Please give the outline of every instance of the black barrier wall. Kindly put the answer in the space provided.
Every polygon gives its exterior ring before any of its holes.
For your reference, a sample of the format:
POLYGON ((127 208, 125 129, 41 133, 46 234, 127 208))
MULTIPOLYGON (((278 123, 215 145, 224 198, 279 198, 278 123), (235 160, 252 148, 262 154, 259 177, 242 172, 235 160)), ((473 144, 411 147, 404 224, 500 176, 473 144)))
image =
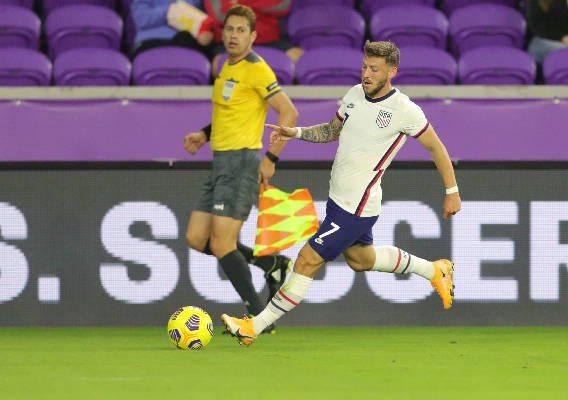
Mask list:
MULTIPOLYGON (((180 305, 198 305, 209 311, 218 324, 221 312, 240 314, 246 310, 213 258, 188 250, 184 236, 189 213, 208 170, 176 168, 83 168, 32 169, 4 168, 0 172, 0 326, 67 325, 162 325, 180 305)), ((427 281, 417 276, 396 276, 379 272, 353 273, 341 258, 328 264, 315 280, 304 302, 279 322, 284 325, 568 325, 568 188, 565 168, 457 168, 457 172, 463 204, 462 211, 450 221, 440 219, 444 188, 436 171, 431 168, 397 168, 395 164, 383 179, 383 211, 374 230, 375 244, 392 244, 428 259, 450 258, 456 263, 454 308, 446 312, 427 281)), ((300 187, 310 188, 319 216, 323 218, 330 169, 280 169, 271 183, 288 192, 300 187)), ((255 240, 256 209, 243 228, 241 240, 251 246, 255 240)), ((261 271, 252 266, 256 288, 267 295, 261 271)), ((301 245, 284 252, 294 257, 301 245)))

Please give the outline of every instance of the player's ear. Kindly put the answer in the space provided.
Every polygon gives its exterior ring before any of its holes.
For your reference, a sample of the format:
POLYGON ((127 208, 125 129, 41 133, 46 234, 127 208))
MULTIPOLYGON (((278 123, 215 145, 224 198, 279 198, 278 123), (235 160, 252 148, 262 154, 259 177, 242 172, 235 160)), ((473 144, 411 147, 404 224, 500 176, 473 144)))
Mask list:
POLYGON ((394 78, 394 76, 396 76, 398 69, 397 67, 390 67, 388 73, 388 75, 390 79, 394 78))
POLYGON ((251 35, 251 39, 252 43, 254 43, 257 37, 257 33, 256 30, 252 32, 251 35))

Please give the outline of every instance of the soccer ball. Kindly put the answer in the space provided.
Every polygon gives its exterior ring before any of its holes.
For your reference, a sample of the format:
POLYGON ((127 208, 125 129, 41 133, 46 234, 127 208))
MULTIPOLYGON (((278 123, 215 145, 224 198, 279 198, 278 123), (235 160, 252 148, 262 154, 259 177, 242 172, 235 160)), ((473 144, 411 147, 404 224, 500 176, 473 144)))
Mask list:
POLYGON ((171 316, 168 322, 167 329, 170 340, 178 349, 193 350, 199 350, 205 347, 211 340, 213 333, 213 325, 212 320, 209 314, 201 308, 193 306, 185 306, 176 310, 171 316))

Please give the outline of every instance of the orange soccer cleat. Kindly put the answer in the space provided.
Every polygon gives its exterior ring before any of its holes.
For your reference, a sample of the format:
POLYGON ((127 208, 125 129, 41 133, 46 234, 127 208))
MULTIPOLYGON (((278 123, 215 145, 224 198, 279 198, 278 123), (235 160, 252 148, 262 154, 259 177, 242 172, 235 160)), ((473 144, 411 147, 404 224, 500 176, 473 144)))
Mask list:
POLYGON ((257 336, 253 329, 253 321, 249 317, 245 316, 241 319, 222 314, 221 318, 226 327, 227 331, 233 336, 237 338, 237 339, 240 344, 248 347, 256 340, 257 336))
POLYGON ((445 259, 434 261, 435 276, 431 281, 432 286, 433 286, 442 299, 444 308, 447 309, 451 308, 454 294, 454 287, 452 282, 453 264, 451 261, 445 259))

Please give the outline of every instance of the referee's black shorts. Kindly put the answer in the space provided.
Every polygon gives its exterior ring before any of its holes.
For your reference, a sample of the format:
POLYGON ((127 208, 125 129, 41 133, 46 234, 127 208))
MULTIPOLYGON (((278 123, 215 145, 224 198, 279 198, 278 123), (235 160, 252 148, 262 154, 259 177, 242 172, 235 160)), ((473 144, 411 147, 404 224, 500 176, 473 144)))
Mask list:
POLYGON ((257 203, 259 194, 258 169, 260 162, 260 153, 258 149, 240 149, 242 150, 219 151, 214 152, 213 168, 207 180, 202 186, 200 196, 194 210, 206 212, 216 215, 225 216, 244 221, 248 218, 252 206, 257 203))

